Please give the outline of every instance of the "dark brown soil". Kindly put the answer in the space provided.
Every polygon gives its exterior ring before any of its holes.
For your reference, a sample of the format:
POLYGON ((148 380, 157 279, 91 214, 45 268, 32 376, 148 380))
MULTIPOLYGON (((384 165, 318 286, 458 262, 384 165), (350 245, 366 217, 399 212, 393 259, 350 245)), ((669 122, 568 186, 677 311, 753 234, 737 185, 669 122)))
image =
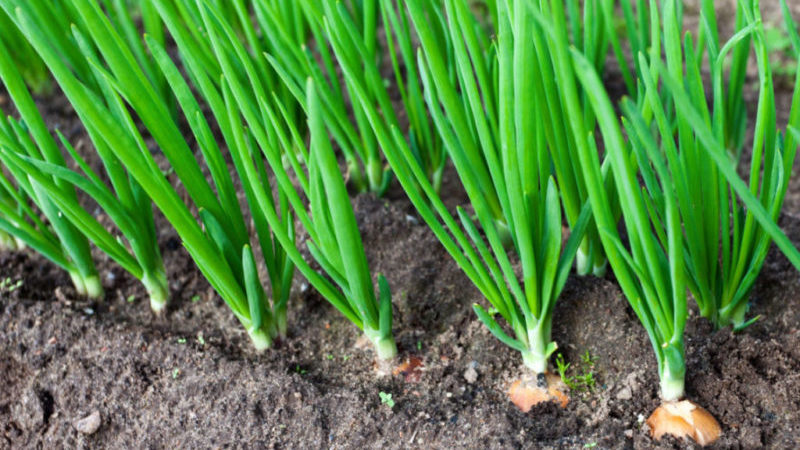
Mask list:
MULTIPOLYGON (((425 364, 418 382, 400 375, 378 375, 371 351, 360 345, 360 333, 298 278, 289 310, 289 338, 264 354, 254 354, 240 325, 196 269, 174 234, 159 217, 160 241, 174 298, 163 318, 151 315, 142 286, 98 253, 97 257, 108 296, 103 304, 77 298, 64 272, 30 252, 0 253, 0 280, 21 281, 19 288, 0 290, 0 448, 678 448, 685 445, 672 439, 656 445, 650 438, 642 422, 658 404, 656 364, 648 338, 612 278, 571 277, 555 311, 553 335, 566 361, 577 365, 587 350, 596 360, 593 372, 598 384, 594 392, 574 395, 566 410, 549 404, 521 414, 504 395, 511 380, 520 374, 518 355, 495 339, 476 319, 470 305, 483 300, 424 225, 413 216, 406 200, 394 190, 386 201, 364 194, 353 199, 372 270, 388 275, 395 301, 395 332, 402 357, 418 356, 425 364), (97 410, 102 421, 97 433, 87 436, 77 431, 73 423, 97 410), (391 393, 394 407, 381 404, 381 393, 391 393)), ((708 409, 722 423, 723 435, 716 448, 799 448, 800 433, 800 274, 773 248, 752 296, 752 315, 762 318, 740 334, 714 330, 694 313, 687 326, 688 396, 708 409)), ((41 103, 49 123, 74 140, 84 134, 63 98, 56 96, 41 103)), ((800 245, 800 178, 794 177, 781 225, 796 245, 800 245)), ((788 91, 778 96, 783 121, 788 113, 788 91)), ((449 186, 448 204, 460 204, 461 192, 449 186)))

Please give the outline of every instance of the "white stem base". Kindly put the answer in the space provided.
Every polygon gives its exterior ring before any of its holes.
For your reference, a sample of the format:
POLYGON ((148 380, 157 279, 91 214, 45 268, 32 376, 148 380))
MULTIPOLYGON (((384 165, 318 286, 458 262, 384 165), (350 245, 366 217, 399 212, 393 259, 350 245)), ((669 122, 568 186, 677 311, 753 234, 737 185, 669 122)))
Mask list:
POLYGON ((665 373, 661 378, 660 387, 660 393, 663 401, 668 402, 680 400, 684 396, 685 388, 685 381, 683 377, 677 378, 673 378, 668 374, 665 373))
POLYGON ((5 251, 14 251, 19 249, 18 240, 14 237, 0 230, 0 250, 5 251))
POLYGON ((605 276, 607 272, 607 265, 608 267, 607 260, 600 265, 594 265, 593 268, 593 272, 592 270, 593 275, 599 278, 601 278, 605 276))
POLYGON ((163 273, 147 274, 143 277, 142 282, 146 289, 150 298, 150 306, 153 312, 160 314, 165 308, 167 304, 169 296, 169 289, 166 277, 163 273))
POLYGON ((587 275, 590 271, 591 265, 592 263, 588 255, 584 252, 582 248, 579 248, 576 254, 575 263, 576 273, 581 276, 587 275))
POLYGON ((104 290, 102 284, 98 275, 93 275, 82 279, 86 290, 86 294, 89 298, 96 299, 101 299, 104 295, 104 290))
POLYGON ((269 348, 272 344, 272 339, 270 335, 262 329, 258 329, 254 330, 249 330, 248 333, 249 336, 253 345, 258 352, 262 352, 269 348))
POLYGON ((522 352, 523 362, 526 367, 530 369, 535 373, 546 373, 548 364, 548 358, 540 354, 538 355, 530 351, 522 352))
POLYGON ((364 333, 367 338, 372 344, 376 352, 378 359, 383 360, 389 360, 393 358, 397 355, 397 347, 394 338, 390 335, 386 337, 381 337, 379 330, 372 330, 365 327, 364 329, 364 333))

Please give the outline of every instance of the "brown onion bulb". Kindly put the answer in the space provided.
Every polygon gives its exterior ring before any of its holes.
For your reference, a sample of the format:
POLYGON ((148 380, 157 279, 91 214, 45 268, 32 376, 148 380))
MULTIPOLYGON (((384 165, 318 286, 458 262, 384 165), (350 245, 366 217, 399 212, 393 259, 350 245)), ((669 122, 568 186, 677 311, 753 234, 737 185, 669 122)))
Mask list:
POLYGON ((721 433, 721 427, 715 418, 706 410, 695 403, 688 400, 665 402, 655 410, 646 422, 650 429, 652 437, 659 441, 666 433, 680 439, 691 438, 701 446, 705 446, 712 443, 718 439, 721 433))
POLYGON ((513 382, 509 390, 508 395, 511 401, 523 412, 527 413, 535 405, 546 402, 555 402, 563 408, 565 408, 569 401, 569 397, 565 394, 566 386, 557 375, 547 373, 545 374, 529 375, 513 382))

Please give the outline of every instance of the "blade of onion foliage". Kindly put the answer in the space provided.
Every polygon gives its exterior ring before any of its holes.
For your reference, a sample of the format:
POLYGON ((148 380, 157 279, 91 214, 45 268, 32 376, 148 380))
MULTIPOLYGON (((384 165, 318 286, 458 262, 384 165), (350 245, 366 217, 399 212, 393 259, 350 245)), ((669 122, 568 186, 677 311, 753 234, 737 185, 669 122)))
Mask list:
MULTIPOLYGON (((359 327, 374 345, 379 359, 391 359, 397 351, 391 329, 392 307, 388 284, 382 275, 378 275, 378 292, 376 296, 352 206, 329 139, 322 98, 312 79, 306 82, 304 103, 307 107, 311 137, 310 149, 305 147, 298 129, 276 96, 270 96, 235 33, 210 2, 201 2, 201 13, 205 28, 223 72, 222 97, 228 112, 227 116, 234 145, 229 145, 234 155, 238 153, 240 178, 253 193, 256 202, 287 255, 313 287, 346 317, 359 327), (258 171, 264 172, 264 159, 268 165, 278 187, 286 196, 280 208, 290 208, 309 235, 306 245, 322 271, 317 272, 305 261, 293 238, 293 228, 286 229, 286 211, 279 211, 272 201, 268 183, 258 179, 258 171), (236 63, 242 63, 244 72, 237 70, 236 63)), ((219 98, 220 93, 207 83, 201 94, 207 99, 219 98)))
POLYGON ((4 174, 0 173, 0 251, 11 251, 24 249, 26 245, 24 241, 13 234, 4 230, 18 230, 19 228, 17 224, 24 215, 15 197, 20 194, 19 193, 4 174))
MULTIPOLYGON (((26 173, 7 166, 7 170, 11 172, 18 183, 18 188, 23 189, 27 198, 31 200, 47 219, 58 238, 58 242, 50 241, 53 246, 62 246, 63 252, 57 252, 52 248, 48 248, 43 254, 67 270, 78 293, 99 299, 103 294, 102 284, 91 256, 88 240, 61 212, 52 197, 59 194, 77 204, 77 196, 73 187, 65 183, 54 180, 53 188, 49 189, 33 179, 29 179, 26 173), (59 257, 55 258, 56 253, 60 253, 59 257)), ((14 147, 27 154, 61 166, 65 164, 64 159, 49 131, 12 60, 4 44, 0 42, 0 77, 17 109, 24 120, 24 126, 16 121, 4 120, 1 138, 4 148, 14 147)), ((23 234, 13 233, 35 249, 45 250, 43 245, 44 229, 41 223, 35 223, 40 233, 32 233, 30 229, 23 234)), ((23 222, 22 218, 4 214, 5 221, 14 226, 4 230, 10 234, 14 228, 21 231, 23 222)), ((28 218, 32 219, 36 214, 28 210, 28 218)))
MULTIPOLYGON (((794 152, 795 147, 800 144, 798 140, 797 130, 800 129, 796 124, 800 121, 800 68, 798 68, 795 77, 793 99, 790 111, 789 121, 784 138, 784 148, 794 152)), ((793 20, 791 12, 785 0, 781 0, 781 5, 784 18, 785 27, 794 51, 800 60, 800 31, 797 23, 793 20)), ((786 193, 784 192, 781 199, 782 204, 786 193)))
MULTIPOLYGON (((725 55, 735 51, 738 45, 750 45, 750 39, 743 36, 752 34, 759 75, 759 98, 756 112, 755 131, 748 183, 748 190, 766 210, 773 230, 780 213, 796 151, 790 138, 788 148, 777 129, 774 87, 760 17, 752 1, 742 7, 748 25, 720 49, 712 41, 708 41, 708 53, 711 59, 712 96, 706 95, 690 33, 681 41, 675 8, 664 8, 664 43, 666 51, 666 70, 672 79, 684 80, 682 94, 666 89, 676 114, 670 121, 653 75, 648 71, 641 73, 649 109, 653 113, 659 134, 654 138, 661 143, 661 152, 669 159, 677 190, 677 199, 684 230, 687 283, 698 304, 701 315, 712 321, 716 327, 732 326, 737 330, 749 324, 745 319, 749 294, 764 263, 772 238, 765 227, 760 224, 754 211, 738 202, 732 184, 707 154, 717 152, 726 141, 727 98, 723 86, 725 55), (713 107, 709 108, 706 100, 709 96, 713 107), (704 180, 701 184, 691 180, 704 180)), ((797 98, 795 98, 789 126, 798 126, 797 98)), ((659 217, 663 217, 665 205, 657 200, 651 207, 659 217)), ((642 174, 649 177, 647 166, 641 163, 642 174)), ((736 169, 728 158, 725 165, 730 169, 736 169)), ((644 152, 637 148, 637 154, 644 156, 644 152)), ((647 64, 642 55, 641 65, 647 64)))
MULTIPOLYGON (((118 159, 109 151, 105 142, 98 138, 90 120, 84 120, 106 170, 106 174, 114 189, 114 193, 105 186, 98 176, 59 132, 59 139, 73 161, 78 165, 85 176, 81 177, 56 161, 45 159, 35 145, 19 133, 15 136, 4 132, 3 153, 0 158, 17 176, 17 180, 28 178, 46 192, 58 209, 80 232, 105 253, 143 283, 149 295, 151 307, 156 313, 164 309, 169 295, 165 271, 157 242, 151 202, 139 185, 125 172, 118 159), (130 245, 131 252, 100 224, 97 219, 83 209, 74 196, 61 194, 58 184, 63 182, 76 186, 94 199, 114 223, 130 245)), ((116 118, 127 125, 143 148, 145 144, 123 104, 107 84, 99 78, 112 112, 116 118)), ((33 101, 27 92, 21 91, 18 83, 8 83, 9 88, 14 90, 14 97, 26 103, 33 101)), ((39 121, 43 120, 35 109, 25 109, 22 113, 24 122, 39 121)), ((21 123, 9 121, 12 127, 22 129, 21 123)), ((45 145, 56 145, 51 137, 45 145)))
POLYGON ((52 84, 49 73, 44 63, 17 28, 13 23, 10 17, 0 8, 0 30, 4 30, 0 34, 0 38, 10 54, 9 56, 20 72, 25 82, 35 95, 40 95, 49 93, 52 88, 52 84))
MULTIPOLYGON (((45 61, 62 89, 88 129, 93 129, 175 228, 191 256, 210 283, 225 301, 246 329, 256 349, 266 348, 285 328, 285 318, 275 317, 285 314, 285 305, 291 284, 292 266, 277 247, 272 244, 270 230, 262 226, 258 228, 259 244, 268 266, 278 267, 278 279, 272 277, 273 299, 272 305, 263 291, 252 256, 248 232, 225 160, 188 86, 161 46, 154 39, 148 42, 150 50, 169 83, 202 153, 202 160, 210 172, 214 187, 204 177, 201 167, 172 118, 168 108, 154 88, 121 37, 113 28, 96 3, 86 0, 72 2, 90 34, 84 37, 97 45, 99 61, 103 61, 103 66, 92 66, 136 114, 161 149, 187 193, 203 224, 203 229, 160 169, 147 148, 142 146, 128 124, 120 120, 108 106, 81 82, 59 56, 33 17, 18 9, 18 19, 26 35, 45 61)), ((261 224, 254 213, 254 223, 261 224)))
MULTIPOLYGON (((34 208, 27 193, 32 191, 29 180, 25 174, 18 173, 16 177, 10 168, 4 168, 0 173, 0 230, 2 230, 2 247, 6 250, 20 249, 29 246, 63 269, 69 272, 76 271, 74 265, 65 254, 65 249, 60 243, 58 236, 44 223, 39 214, 34 208)), ((16 136, 7 118, 0 117, 0 136, 5 147, 9 136, 16 136)))
POLYGON ((141 16, 142 24, 145 33, 163 46, 165 45, 165 37, 163 25, 158 14, 154 10, 150 0, 135 0, 134 5, 138 7, 134 12, 128 0, 103 0, 103 6, 113 26, 118 31, 158 94, 167 104, 172 114, 176 114, 175 108, 176 104, 163 74, 158 68, 156 63, 146 51, 145 44, 134 20, 133 13, 137 13, 141 16))

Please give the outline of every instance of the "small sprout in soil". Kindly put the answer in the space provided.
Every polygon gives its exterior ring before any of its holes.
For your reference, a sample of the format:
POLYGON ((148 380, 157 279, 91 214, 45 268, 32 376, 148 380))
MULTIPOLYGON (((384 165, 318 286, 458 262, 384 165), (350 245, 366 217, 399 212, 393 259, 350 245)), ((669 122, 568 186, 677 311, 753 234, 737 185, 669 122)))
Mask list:
POLYGON ((177 378, 180 373, 180 369, 179 368, 175 368, 172 372, 172 378, 175 379, 177 378))
POLYGON ((301 375, 303 375, 307 373, 307 370, 302 368, 298 365, 296 365, 295 370, 295 372, 301 375))
POLYGON ((591 356, 589 350, 585 350, 587 351, 581 356, 583 363, 589 365, 593 366, 598 358, 591 356))
POLYGON ((199 344, 204 346, 205 344, 205 340, 202 334, 203 333, 198 333, 197 337, 197 341, 199 344))
POLYGON ((12 279, 7 277, 0 281, 0 290, 8 292, 13 292, 21 287, 23 283, 21 279, 16 281, 15 283, 12 279))
POLYGON ((416 346, 418 351, 421 351, 422 349, 422 343, 421 341, 417 341, 417 342, 416 346))
POLYGON ((200 301, 200 297, 199 295, 195 295, 191 298, 191 302, 194 303, 196 303, 200 301))
POLYGON ((390 408, 392 408, 395 406, 395 402, 392 397, 392 394, 381 391, 379 394, 381 401, 381 403, 386 405, 390 408))
POLYGON ((128 303, 132 303, 134 302, 136 298, 135 295, 129 295, 126 299, 126 300, 128 303))
POLYGON ((187 341, 186 338, 179 338, 178 341, 179 344, 186 344, 187 341))
POLYGON ((597 442, 592 442, 584 445, 584 448, 593 448, 597 446, 598 445, 597 442))
POLYGON ((332 360, 334 359, 334 355, 332 354, 328 354, 325 356, 327 360, 332 360))
POLYGON ((557 369, 559 373, 561 379, 569 386, 569 378, 566 371, 570 368, 570 363, 565 362, 562 354, 559 352, 556 358, 557 369))
POLYGON ((561 353, 557 354, 556 361, 557 368, 560 378, 571 391, 582 392, 593 392, 596 387, 596 381, 593 370, 597 358, 591 356, 588 350, 581 357, 581 363, 575 368, 578 374, 570 376, 568 372, 572 363, 566 363, 561 353))
POLYGON ((352 356, 346 354, 342 356, 343 361, 348 361, 351 357, 352 356))

